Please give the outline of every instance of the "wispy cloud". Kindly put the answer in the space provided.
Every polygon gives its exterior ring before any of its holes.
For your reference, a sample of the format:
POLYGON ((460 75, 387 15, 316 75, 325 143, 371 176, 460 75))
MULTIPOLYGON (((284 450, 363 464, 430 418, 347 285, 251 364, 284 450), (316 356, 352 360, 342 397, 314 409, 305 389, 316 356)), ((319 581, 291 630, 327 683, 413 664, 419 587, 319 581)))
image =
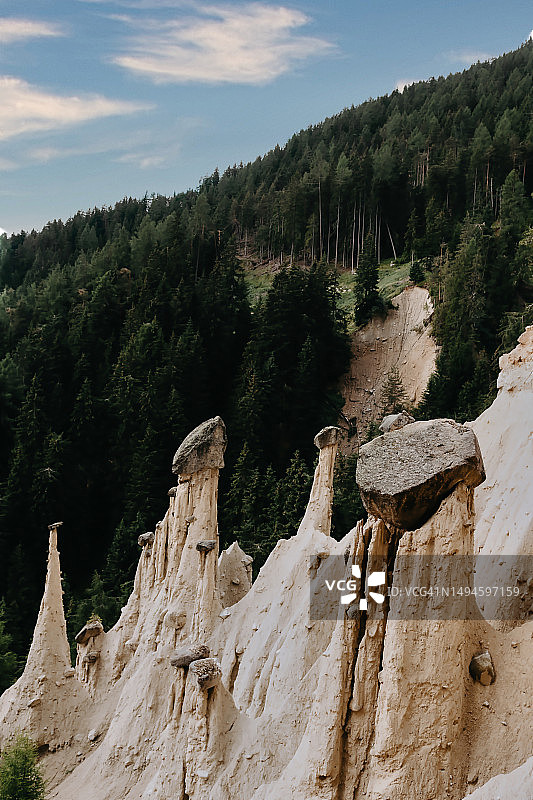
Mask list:
POLYGON ((272 6, 260 3, 250 3, 239 7, 226 5, 201 7, 194 16, 183 17, 162 23, 153 19, 142 21, 143 32, 130 41, 127 51, 113 59, 115 63, 129 70, 146 76, 157 82, 187 82, 260 84, 270 82, 305 60, 332 52, 336 47, 324 38, 302 35, 298 30, 310 22, 309 18, 300 11, 281 6, 272 6))
POLYGON ((4 44, 8 44, 29 39, 45 37, 56 37, 65 35, 63 28, 57 24, 39 21, 23 18, 10 18, 0 17, 0 43, 4 44))
POLYGON ((155 168, 165 168, 176 164, 181 153, 183 140, 189 138, 206 125, 203 119, 195 117, 182 117, 175 120, 174 124, 159 130, 135 126, 122 136, 118 137, 109 132, 104 131, 97 138, 85 136, 77 136, 73 145, 68 143, 56 144, 54 136, 54 142, 19 148, 17 156, 18 162, 9 162, 0 158, 0 172, 15 169, 23 165, 34 164, 46 164, 59 159, 81 158, 108 155, 115 163, 130 164, 140 169, 155 168))
POLYGON ((448 61, 452 64, 468 67, 477 62, 491 61, 494 57, 494 55, 486 52, 473 49, 465 49, 467 50, 451 51, 446 54, 448 61))
POLYGON ((177 9, 187 8, 196 10, 199 4, 194 0, 110 0, 81 0, 76 0, 79 2, 91 5, 110 5, 137 10, 156 10, 172 8, 177 9))
POLYGON ((120 163, 131 164, 141 169, 145 169, 164 166, 166 162, 165 156, 153 154, 144 154, 141 152, 134 152, 130 153, 127 153, 121 156, 116 160, 120 163))
POLYGON ((0 76, 1 113, 0 120, 0 141, 22 134, 53 130, 105 117, 128 114, 149 109, 146 104, 109 99, 100 95, 80 96, 60 96, 42 90, 18 78, 7 76, 0 76))
POLYGON ((6 172, 7 171, 11 171, 18 168, 19 164, 11 159, 3 158, 5 157, 0 157, 0 171, 6 172))
MULTIPOLYGON (((26 161, 30 161, 43 164, 59 159, 78 158, 82 157, 109 154, 115 162, 130 164, 141 169, 163 166, 167 163, 168 151, 155 153, 148 146, 144 149, 134 142, 122 142, 116 143, 105 142, 97 145, 89 144, 78 147, 63 147, 47 146, 30 149, 26 155, 26 161)), ((173 149, 175 153, 179 152, 180 147, 179 143, 174 143, 173 149)), ((0 172, 2 169, 2 162, 0 158, 0 172)))

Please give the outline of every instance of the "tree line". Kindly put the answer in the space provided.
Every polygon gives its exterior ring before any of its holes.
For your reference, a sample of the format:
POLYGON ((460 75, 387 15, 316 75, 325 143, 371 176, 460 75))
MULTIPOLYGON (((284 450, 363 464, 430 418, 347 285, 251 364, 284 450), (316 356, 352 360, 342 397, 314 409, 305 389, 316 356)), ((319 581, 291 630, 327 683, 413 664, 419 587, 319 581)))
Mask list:
MULTIPOLYGON (((336 303, 339 270, 355 272, 353 318, 356 325, 386 310, 377 290, 380 259, 411 260, 411 279, 426 283, 436 303, 433 330, 440 346, 437 368, 417 415, 474 417, 493 397, 498 355, 533 318, 532 262, 533 42, 510 54, 446 78, 419 83, 351 109, 302 132, 256 161, 205 177, 197 189, 167 197, 125 198, 111 208, 93 209, 33 231, 0 238, 0 681, 6 686, 25 658, 42 590, 48 523, 60 517, 65 523, 61 546, 70 632, 93 612, 112 625, 128 592, 137 556, 136 538, 163 516, 173 453, 183 437, 202 420, 219 413, 228 426, 229 446, 220 491, 220 527, 223 545, 237 537, 260 565, 278 537, 293 534, 304 511, 316 457, 312 439, 321 426, 338 423, 342 400, 336 388, 351 356, 346 318, 336 303), (245 270, 260 262, 276 275, 260 302, 250 303, 245 270)), ((334 524, 342 535, 362 512, 355 485, 355 459, 339 459, 334 524)))

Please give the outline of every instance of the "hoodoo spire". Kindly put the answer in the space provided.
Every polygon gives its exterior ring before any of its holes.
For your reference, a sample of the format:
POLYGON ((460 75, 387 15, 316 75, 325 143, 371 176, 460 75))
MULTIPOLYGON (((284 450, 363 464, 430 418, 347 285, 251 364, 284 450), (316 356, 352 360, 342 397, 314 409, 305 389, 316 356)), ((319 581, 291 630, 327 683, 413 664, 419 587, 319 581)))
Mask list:
POLYGON ((0 748, 4 746, 12 732, 18 730, 26 732, 39 747, 46 746, 52 752, 67 745, 75 734, 81 735, 81 740, 87 735, 84 718, 78 714, 82 704, 87 712, 90 700, 86 690, 76 679, 71 663, 63 605, 59 553, 57 547, 57 534, 61 521, 49 525, 49 549, 46 582, 32 642, 23 674, 0 698, 0 748))
POLYGON ((42 601, 26 666, 25 672, 31 672, 35 671, 44 672, 56 671, 63 674, 65 670, 71 666, 70 655, 63 605, 60 563, 59 554, 57 547, 58 529, 63 523, 57 522, 49 525, 49 548, 46 581, 42 601))

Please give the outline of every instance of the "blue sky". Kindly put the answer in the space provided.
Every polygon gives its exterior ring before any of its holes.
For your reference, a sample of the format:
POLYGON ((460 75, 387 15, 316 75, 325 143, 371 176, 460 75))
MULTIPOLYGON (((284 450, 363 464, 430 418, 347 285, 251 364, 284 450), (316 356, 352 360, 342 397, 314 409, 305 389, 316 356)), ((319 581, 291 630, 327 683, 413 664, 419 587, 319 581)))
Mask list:
POLYGON ((349 106, 386 93, 403 84, 464 69, 472 63, 514 49, 529 37, 533 26, 533 9, 530 0, 395 0, 289 0, 252 2, 167 0, 0 0, 0 229, 11 231, 38 229, 54 218, 66 219, 77 211, 114 203, 124 197, 156 193, 169 194, 197 186, 202 177, 231 164, 251 160, 286 140, 295 132, 349 106))

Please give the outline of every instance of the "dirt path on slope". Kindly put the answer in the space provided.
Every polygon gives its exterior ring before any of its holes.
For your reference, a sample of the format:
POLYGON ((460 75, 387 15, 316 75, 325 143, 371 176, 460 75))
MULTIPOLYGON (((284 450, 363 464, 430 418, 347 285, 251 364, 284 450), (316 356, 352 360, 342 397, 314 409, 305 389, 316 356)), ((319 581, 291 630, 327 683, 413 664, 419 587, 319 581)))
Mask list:
POLYGON ((429 294, 424 288, 414 286, 407 288, 392 300, 394 306, 384 319, 376 318, 352 336, 352 359, 350 369, 340 386, 345 402, 343 412, 346 418, 355 422, 358 432, 350 439, 346 439, 341 446, 343 452, 347 454, 355 451, 364 440, 371 420, 381 420, 382 388, 389 372, 393 367, 398 370, 410 403, 414 405, 420 401, 430 376, 434 370, 437 348, 428 331, 428 322, 434 309, 429 294))

